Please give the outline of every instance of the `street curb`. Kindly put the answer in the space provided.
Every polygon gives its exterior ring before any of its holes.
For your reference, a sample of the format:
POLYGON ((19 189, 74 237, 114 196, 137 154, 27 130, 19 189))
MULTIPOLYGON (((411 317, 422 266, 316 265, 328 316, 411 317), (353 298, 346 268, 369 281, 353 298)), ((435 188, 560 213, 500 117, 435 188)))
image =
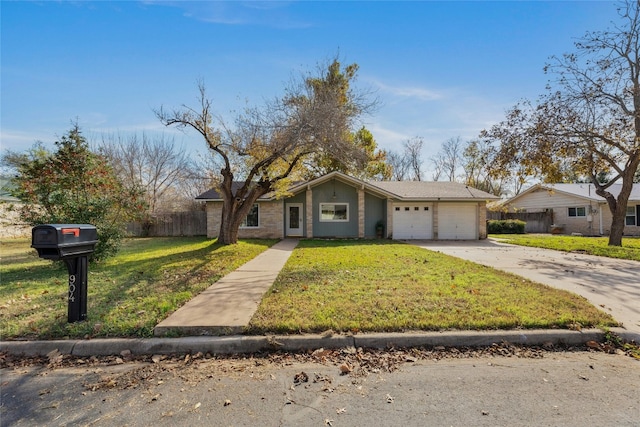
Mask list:
MULTIPOLYGON (((0 351, 16 356, 45 356, 53 351, 80 357, 119 355, 125 352, 135 355, 207 353, 220 355, 250 353, 275 350, 295 352, 315 350, 321 348, 372 348, 376 349, 422 347, 484 347, 499 343, 530 346, 555 345, 564 345, 571 346, 582 345, 589 341, 603 342, 605 338, 605 332, 597 328, 579 331, 554 330, 468 331, 389 333, 377 333, 350 335, 317 335, 313 334, 280 336, 209 336, 170 338, 128 339, 109 339, 34 341, 0 341, 0 351)), ((640 334, 629 332, 619 328, 612 328, 611 331, 625 341, 633 341, 640 342, 640 334)))

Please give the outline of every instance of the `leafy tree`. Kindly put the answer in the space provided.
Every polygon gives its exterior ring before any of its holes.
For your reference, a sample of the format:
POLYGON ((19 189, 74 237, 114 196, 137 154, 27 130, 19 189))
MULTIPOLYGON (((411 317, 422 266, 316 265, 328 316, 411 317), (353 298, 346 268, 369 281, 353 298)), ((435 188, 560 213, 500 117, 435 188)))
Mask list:
POLYGON ((303 175, 305 179, 312 179, 334 171, 339 171, 365 180, 370 179, 384 180, 391 178, 391 167, 387 162, 387 151, 377 149, 377 144, 371 132, 363 126, 363 127, 347 136, 347 141, 351 142, 355 148, 363 153, 364 158, 348 159, 339 160, 336 156, 331 155, 331 153, 319 153, 311 158, 304 164, 305 170, 303 175))
POLYGON ((351 65, 343 68, 335 58, 328 66, 320 68, 320 76, 308 76, 298 81, 293 81, 285 89, 285 95, 269 103, 262 109, 255 108, 247 110, 238 116, 233 127, 214 116, 211 100, 207 98, 204 84, 199 84, 199 106, 195 108, 185 106, 169 111, 162 108, 155 113, 163 124, 196 131, 202 136, 213 154, 218 158, 221 165, 217 189, 223 200, 223 206, 219 241, 224 244, 237 243, 239 226, 259 197, 270 192, 283 195, 293 179, 303 176, 302 165, 319 155, 329 155, 342 164, 349 164, 353 161, 360 165, 366 162, 366 153, 352 142, 350 137, 355 119, 372 108, 373 104, 361 93, 354 90, 351 84, 356 74, 357 66, 351 65), (243 180, 239 188, 232 185, 237 178, 243 180))
POLYGON ((469 186, 482 190, 500 197, 506 192, 505 186, 506 182, 506 178, 494 178, 490 175, 493 152, 492 147, 487 145, 480 140, 476 139, 467 142, 463 150, 461 161, 464 172, 464 183, 469 186))
POLYGON ((96 226, 99 240, 93 258, 99 260, 115 253, 124 234, 126 223, 144 208, 138 193, 127 191, 118 180, 105 158, 90 151, 87 143, 77 124, 55 144, 56 152, 49 152, 41 144, 37 144, 29 151, 23 154, 9 153, 4 155, 4 162, 13 166, 18 171, 14 179, 15 189, 12 194, 22 201, 21 214, 24 221, 32 225, 47 223, 88 223, 96 226))
MULTIPOLYGON (((352 143, 355 150, 362 154, 354 158, 348 158, 319 146, 316 153, 304 161, 305 170, 303 174, 305 179, 312 179, 334 171, 338 171, 365 179, 387 179, 390 175, 390 171, 386 161, 386 151, 377 149, 377 144, 371 132, 363 126, 353 133, 349 128, 342 137, 343 141, 352 143)), ((334 60, 328 67, 321 77, 312 77, 307 80, 317 94, 336 92, 339 101, 345 109, 353 108, 360 109, 357 105, 363 103, 361 99, 354 99, 354 94, 350 88, 350 84, 356 77, 359 68, 357 64, 351 64, 341 69, 338 61, 334 60)), ((372 108, 376 102, 369 104, 368 108, 372 108)))
POLYGON ((377 144, 372 133, 363 126, 353 134, 353 141, 356 146, 365 153, 365 164, 360 170, 354 169, 345 171, 345 173, 364 179, 387 180, 391 178, 391 168, 387 161, 387 154, 386 150, 381 150, 377 148, 377 144))
POLYGON ((483 132, 482 137, 501 143, 495 166, 521 163, 523 174, 540 176, 547 181, 562 181, 567 170, 589 177, 599 195, 606 200, 613 217, 608 245, 621 246, 625 222, 626 209, 634 178, 640 164, 640 62, 640 1, 626 1, 619 9, 621 23, 605 31, 589 32, 575 43, 576 52, 552 58, 544 70, 558 77, 549 84, 549 92, 541 97, 537 105, 523 101, 508 111, 506 120, 483 132), (621 191, 616 195, 610 191, 611 185, 621 182, 621 191), (612 177, 606 182, 600 182, 597 177, 604 175, 612 177))

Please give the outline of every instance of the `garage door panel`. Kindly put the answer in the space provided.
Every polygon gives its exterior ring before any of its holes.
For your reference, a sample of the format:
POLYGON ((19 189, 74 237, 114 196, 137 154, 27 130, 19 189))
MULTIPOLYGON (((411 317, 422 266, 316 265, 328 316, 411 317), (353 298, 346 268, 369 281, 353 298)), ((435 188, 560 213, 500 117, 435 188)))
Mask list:
POLYGON ((477 225, 477 206, 474 204, 440 204, 438 207, 438 238, 441 240, 475 240, 478 238, 477 225))
POLYGON ((403 204, 395 205, 393 213, 393 238, 398 240, 415 239, 433 239, 433 227, 432 204, 415 203, 413 204, 403 204))

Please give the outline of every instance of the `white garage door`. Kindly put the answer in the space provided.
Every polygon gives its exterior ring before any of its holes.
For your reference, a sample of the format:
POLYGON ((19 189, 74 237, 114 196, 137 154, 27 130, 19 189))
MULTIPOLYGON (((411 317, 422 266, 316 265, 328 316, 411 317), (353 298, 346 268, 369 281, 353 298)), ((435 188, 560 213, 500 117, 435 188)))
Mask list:
POLYGON ((418 203, 412 204, 395 204, 393 214, 393 238, 398 240, 415 239, 433 239, 433 223, 432 208, 431 204, 418 203))
POLYGON ((474 240, 478 239, 477 222, 477 208, 476 204, 447 203, 440 203, 438 206, 438 240, 474 240))

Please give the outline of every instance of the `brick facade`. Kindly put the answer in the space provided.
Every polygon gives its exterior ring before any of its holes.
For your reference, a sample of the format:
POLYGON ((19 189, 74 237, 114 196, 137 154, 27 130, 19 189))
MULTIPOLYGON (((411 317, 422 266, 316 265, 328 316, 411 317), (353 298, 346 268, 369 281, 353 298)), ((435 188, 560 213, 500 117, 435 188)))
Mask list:
MULTIPOLYGON (((271 201, 267 202, 259 202, 259 227, 240 227, 238 234, 238 238, 284 238, 284 213, 282 201, 271 201)), ((222 202, 210 202, 206 203, 207 221, 207 237, 212 238, 218 237, 221 223, 222 209, 222 202)))

